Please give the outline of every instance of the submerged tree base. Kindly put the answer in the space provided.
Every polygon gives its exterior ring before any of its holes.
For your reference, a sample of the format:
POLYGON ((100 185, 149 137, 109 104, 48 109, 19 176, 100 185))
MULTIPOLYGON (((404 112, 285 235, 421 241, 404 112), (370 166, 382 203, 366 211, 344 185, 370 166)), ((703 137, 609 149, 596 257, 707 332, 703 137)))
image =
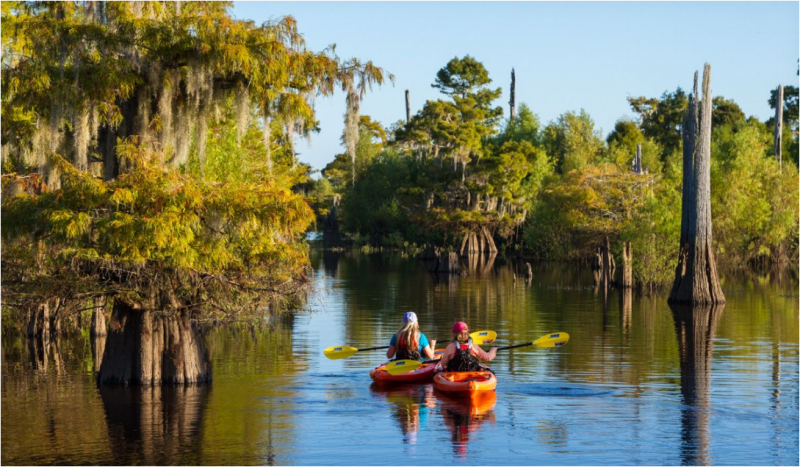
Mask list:
POLYGON ((108 335, 98 379, 101 384, 128 385, 185 384, 207 382, 211 380, 211 373, 209 357, 198 331, 186 314, 163 314, 141 309, 116 299, 111 320, 108 327, 108 335))

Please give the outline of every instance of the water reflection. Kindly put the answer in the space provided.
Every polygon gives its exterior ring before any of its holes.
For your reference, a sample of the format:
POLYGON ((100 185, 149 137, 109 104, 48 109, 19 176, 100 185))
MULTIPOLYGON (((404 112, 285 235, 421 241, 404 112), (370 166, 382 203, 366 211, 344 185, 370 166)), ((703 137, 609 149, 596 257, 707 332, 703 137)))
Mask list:
POLYGON ((326 250, 322 254, 323 264, 324 270, 326 274, 330 277, 336 277, 336 275, 339 263, 339 259, 342 253, 334 251, 326 250))
POLYGON ((391 405, 391 416, 397 422, 403 435, 404 444, 416 445, 420 429, 426 432, 432 408, 436 408, 436 400, 433 394, 433 388, 430 384, 420 385, 388 386, 377 385, 373 383, 370 389, 373 395, 387 400, 391 405))
POLYGON ((711 461, 709 454, 709 429, 710 403, 709 392, 711 381, 711 372, 713 348, 713 341, 717 328, 717 324, 724 308, 724 304, 715 306, 699 306, 691 307, 676 305, 670 305, 673 315, 678 342, 680 359, 680 378, 683 403, 681 418, 681 465, 709 465, 711 461))
POLYGON ((184 386, 159 386, 147 388, 135 387, 116 387, 102 386, 99 391, 105 412, 113 462, 117 464, 130 465, 196 464, 200 462, 199 454, 202 443, 202 431, 203 415, 210 391, 210 385, 201 384, 184 386))
POLYGON ((488 255, 476 254, 468 255, 462 259, 462 268, 466 270, 469 275, 481 277, 486 277, 491 275, 497 255, 495 252, 488 255))
POLYGON ((445 424, 451 433, 451 443, 454 455, 459 458, 466 458, 468 454, 468 444, 475 436, 481 425, 487 422, 494 424, 496 420, 494 409, 498 398, 494 390, 472 397, 455 397, 436 391, 436 396, 440 403, 442 416, 445 424))

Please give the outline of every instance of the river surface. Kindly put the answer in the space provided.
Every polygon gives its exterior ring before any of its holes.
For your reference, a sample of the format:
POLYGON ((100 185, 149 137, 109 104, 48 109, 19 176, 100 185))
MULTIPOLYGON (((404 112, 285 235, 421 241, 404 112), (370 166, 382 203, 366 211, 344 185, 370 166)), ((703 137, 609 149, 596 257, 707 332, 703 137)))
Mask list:
POLYGON ((533 281, 526 285, 520 264, 497 259, 492 265, 473 264, 468 277, 435 277, 417 260, 397 254, 340 254, 312 251, 315 290, 305 311, 255 324, 236 323, 204 330, 212 360, 214 380, 209 385, 174 388, 98 388, 94 382, 94 346, 87 333, 72 332, 44 347, 23 337, 18 327, 4 325, 2 348, 2 464, 42 464, 507 465, 798 465, 798 282, 796 272, 722 276, 727 305, 692 313, 668 308, 665 298, 594 289, 590 272, 572 265, 535 264, 533 281), (383 351, 361 352, 345 360, 327 360, 322 352, 325 347, 344 344, 363 348, 388 344, 405 311, 415 311, 427 336, 445 340, 454 321, 467 320, 471 330, 496 330, 499 345, 529 342, 549 332, 564 331, 572 336, 567 346, 547 349, 526 347, 500 352, 492 365, 499 379, 496 394, 471 404, 440 395, 427 385, 382 390, 371 385, 368 370, 386 360, 383 351))

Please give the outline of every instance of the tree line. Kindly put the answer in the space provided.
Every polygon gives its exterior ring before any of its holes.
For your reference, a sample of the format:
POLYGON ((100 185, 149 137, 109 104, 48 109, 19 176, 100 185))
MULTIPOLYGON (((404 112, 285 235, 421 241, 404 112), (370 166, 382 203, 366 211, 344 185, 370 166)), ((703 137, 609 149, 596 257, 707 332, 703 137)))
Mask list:
MULTIPOLYGON (((619 258, 625 243, 633 246, 633 277, 640 286, 661 286, 672 279, 681 236, 682 130, 692 96, 679 87, 658 97, 635 96, 627 98, 635 119, 620 119, 604 139, 585 110, 566 112, 545 126, 527 104, 510 102, 513 118, 503 119, 503 107, 493 106, 502 89, 493 86, 486 68, 472 56, 455 57, 437 72, 432 86, 440 90, 443 98, 427 101, 417 113, 385 129, 365 115, 361 117, 354 158, 341 153, 322 170, 322 177, 310 183, 310 194, 320 230, 335 228, 356 244, 402 248, 434 246, 464 254, 475 248, 485 251, 495 247, 546 260, 590 259, 607 237, 619 258)), ((773 141, 775 121, 748 117, 735 101, 717 95, 712 101, 711 177, 715 251, 723 263, 737 265, 761 262, 781 262, 798 256, 798 88, 785 85, 781 149, 787 161, 782 164, 776 157, 773 141)), ((776 91, 765 90, 765 99, 776 108, 776 91)))

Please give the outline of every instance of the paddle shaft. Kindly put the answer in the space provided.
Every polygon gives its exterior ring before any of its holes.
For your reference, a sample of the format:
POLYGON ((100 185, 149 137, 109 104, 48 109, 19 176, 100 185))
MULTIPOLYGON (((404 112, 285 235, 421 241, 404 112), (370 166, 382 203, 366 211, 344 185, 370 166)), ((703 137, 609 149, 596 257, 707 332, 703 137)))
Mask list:
POLYGON ((528 342, 530 343, 519 344, 510 346, 500 347, 497 348, 497 351, 510 349, 528 346, 535 344, 532 342, 528 342))

